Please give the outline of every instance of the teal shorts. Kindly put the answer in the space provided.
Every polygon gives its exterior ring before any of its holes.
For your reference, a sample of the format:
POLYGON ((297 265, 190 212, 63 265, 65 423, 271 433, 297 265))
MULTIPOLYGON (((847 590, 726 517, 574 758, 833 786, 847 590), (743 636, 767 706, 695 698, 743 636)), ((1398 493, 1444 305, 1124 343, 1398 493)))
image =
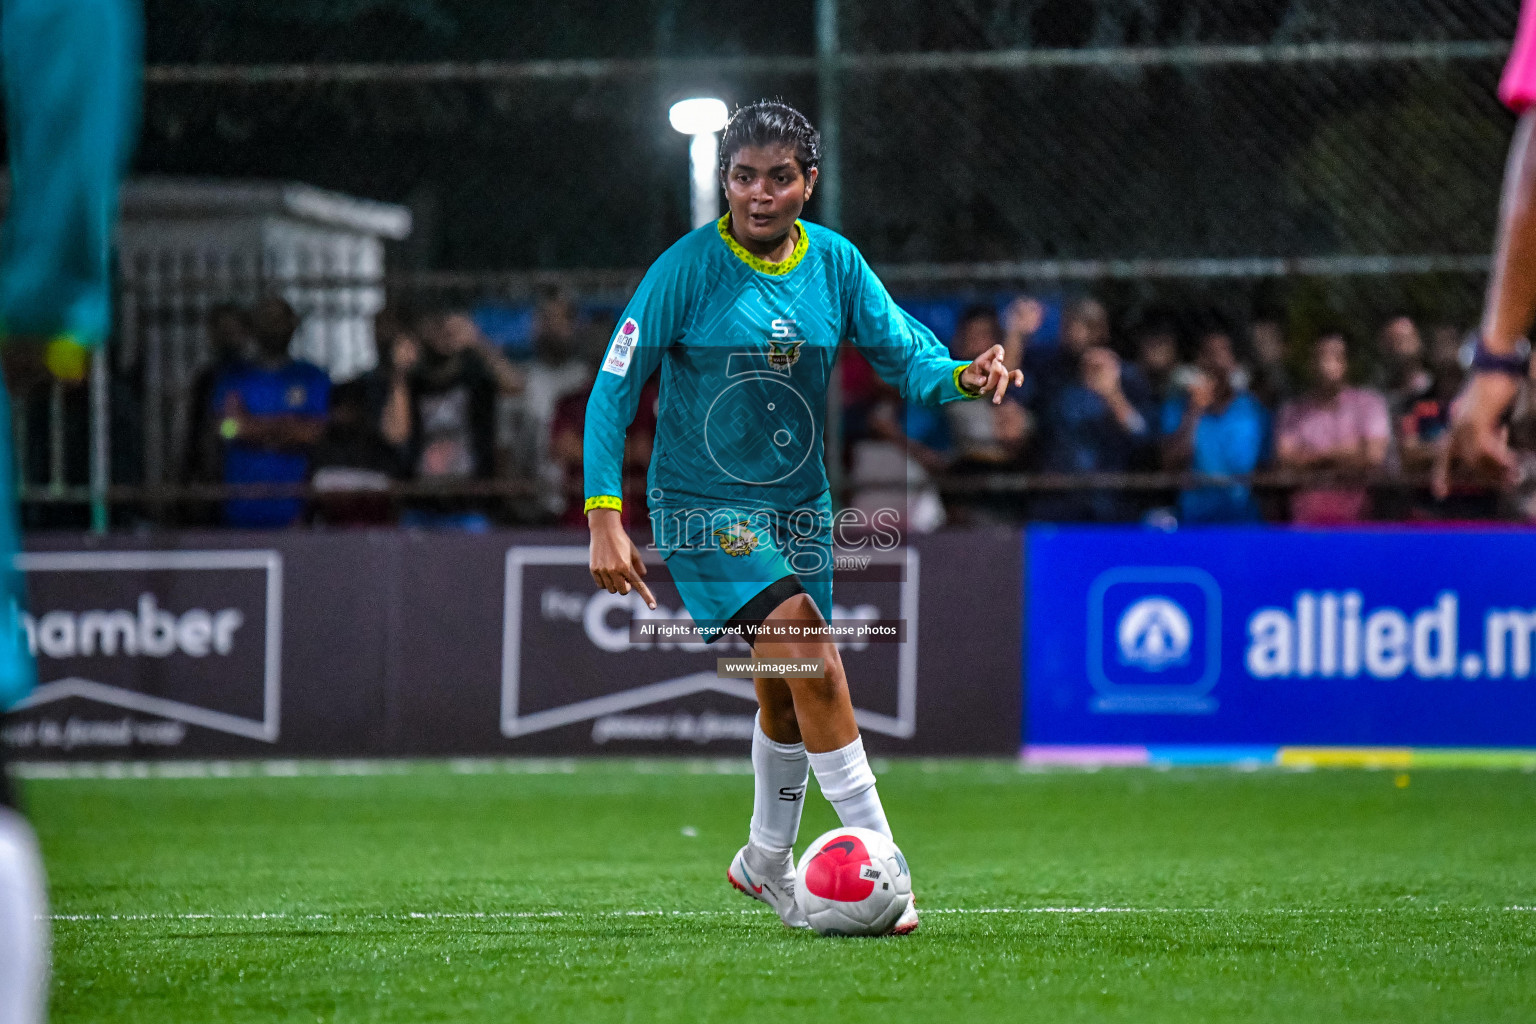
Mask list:
POLYGON ((690 615, 711 643, 727 630, 739 630, 751 641, 758 626, 782 602, 799 593, 808 594, 825 620, 831 621, 833 560, 830 504, 826 501, 791 513, 722 508, 654 509, 651 517, 656 542, 690 615))

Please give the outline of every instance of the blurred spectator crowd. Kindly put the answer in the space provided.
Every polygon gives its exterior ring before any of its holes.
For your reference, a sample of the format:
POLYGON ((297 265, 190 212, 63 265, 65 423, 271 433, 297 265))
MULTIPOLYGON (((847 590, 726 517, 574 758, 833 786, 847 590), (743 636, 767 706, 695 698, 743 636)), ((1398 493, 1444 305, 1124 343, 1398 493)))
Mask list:
POLYGON ((934 410, 906 405, 864 365, 844 358, 852 503, 888 504, 889 496, 873 476, 905 468, 910 522, 919 531, 947 522, 1144 521, 1154 525, 1272 522, 1333 526, 1370 520, 1450 521, 1526 515, 1519 495, 1455 484, 1433 494, 1429 482, 1455 397, 1464 382, 1464 330, 1452 324, 1421 325, 1405 314, 1389 317, 1374 339, 1356 340, 1329 328, 1290 344, 1278 319, 1234 325, 1216 315, 1172 309, 1143 313, 1118 336, 1104 305, 1089 296, 1065 304, 1053 335, 1046 338, 1047 306, 1026 296, 1005 303, 975 305, 962 312, 950 343, 953 356, 970 359, 998 343, 1026 373, 1025 385, 1001 404, 964 402, 934 410), (1274 485, 1257 489, 1244 479, 1257 474, 1274 485))
MULTIPOLYGON (((350 382, 333 383, 323 369, 289 354, 300 319, 286 300, 269 294, 249 309, 225 303, 210 310, 205 326, 213 357, 194 382, 188 460, 181 477, 192 484, 253 485, 218 508, 217 523, 240 528, 284 527, 308 521, 321 525, 384 525, 480 531, 497 524, 581 519, 581 438, 585 399, 613 320, 580 316, 567 297, 549 293, 534 310, 532 358, 515 361, 489 340, 467 311, 415 310, 389 305, 375 319, 377 367, 350 382), (305 485, 310 496, 262 496, 259 486, 305 485)), ((641 493, 650 444, 643 423, 632 430, 633 470, 641 493)))
MULTIPOLYGON (((949 523, 1048 521, 1183 523, 1288 522, 1323 525, 1377 520, 1459 520, 1525 516, 1521 495, 1468 486, 1433 495, 1426 483, 1463 377, 1463 329, 1393 315, 1370 340, 1328 329, 1288 342, 1281 322, 1265 318, 1241 325, 1186 310, 1152 310, 1122 326, 1091 296, 1056 305, 1019 297, 965 307, 947 341, 955 358, 969 359, 1000 343, 1027 381, 1002 402, 955 402, 936 409, 908 405, 850 346, 841 359, 841 490, 849 505, 904 509, 904 525, 921 532, 949 523), (1282 482, 1254 487, 1253 474, 1282 482)), ((187 460, 179 477, 191 484, 269 485, 210 506, 200 522, 246 528, 385 524, 476 531, 503 524, 582 524, 582 433, 586 398, 615 319, 610 312, 582 312, 565 294, 549 292, 534 308, 530 353, 511 359, 464 311, 387 306, 375 319, 378 366, 355 380, 334 384, 322 369, 289 355, 299 318, 285 300, 269 295, 248 308, 226 303, 211 309, 204 326, 214 358, 195 378, 187 460)), ((644 478, 655 432, 655 378, 628 433, 625 518, 639 528, 646 522, 644 478)), ((1511 427, 1536 449, 1536 402, 1525 399, 1511 427)))

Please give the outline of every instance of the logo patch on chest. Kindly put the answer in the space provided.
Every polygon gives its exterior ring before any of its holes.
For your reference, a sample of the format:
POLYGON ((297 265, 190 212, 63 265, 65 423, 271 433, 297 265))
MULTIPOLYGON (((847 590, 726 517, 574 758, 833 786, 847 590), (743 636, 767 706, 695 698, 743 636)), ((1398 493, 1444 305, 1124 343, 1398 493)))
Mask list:
POLYGON ((772 333, 768 341, 769 349, 767 357, 768 364, 772 369, 782 371, 787 370, 799 360, 802 348, 806 339, 802 336, 799 328, 795 321, 779 317, 771 322, 772 333))

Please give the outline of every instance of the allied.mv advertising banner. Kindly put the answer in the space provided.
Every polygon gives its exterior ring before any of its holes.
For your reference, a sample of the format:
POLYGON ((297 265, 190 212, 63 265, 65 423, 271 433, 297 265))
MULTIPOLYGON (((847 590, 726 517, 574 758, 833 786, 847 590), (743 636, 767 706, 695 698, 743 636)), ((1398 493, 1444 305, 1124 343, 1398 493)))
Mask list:
POLYGON ((1536 744, 1536 533, 1501 530, 1472 531, 1219 529, 1164 532, 1137 529, 1037 527, 1027 533, 1027 673, 1026 742, 1032 748, 1148 747, 1157 745, 1391 747, 1528 747, 1536 744))

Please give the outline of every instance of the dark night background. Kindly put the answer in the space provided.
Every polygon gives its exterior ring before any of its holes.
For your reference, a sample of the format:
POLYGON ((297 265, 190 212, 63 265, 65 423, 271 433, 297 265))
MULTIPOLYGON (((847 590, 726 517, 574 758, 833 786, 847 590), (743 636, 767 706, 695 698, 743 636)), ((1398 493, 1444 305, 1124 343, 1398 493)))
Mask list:
MULTIPOLYGON (((1479 60, 1278 64, 1143 68, 845 74, 843 84, 843 228, 876 263, 1087 257, 1304 255, 1486 251, 1509 120, 1492 96, 1501 58, 1479 60)), ((685 73, 500 84, 149 85, 137 172, 293 179, 412 207, 418 234, 394 255, 396 267, 464 270, 643 266, 687 227, 686 140, 667 127, 665 109, 677 97, 710 91, 733 104, 777 94, 818 117, 815 76, 804 73, 716 78, 685 73)), ((815 49, 813 0, 758 5, 734 0, 659 0, 550 4, 455 0, 273 0, 260 4, 191 0, 150 0, 146 6, 148 63, 155 65, 811 55, 815 49)), ((1516 2, 1505 0, 1450 10, 1430 1, 1356 3, 1351 0, 1167 0, 1139 3, 1080 0, 845 0, 839 6, 843 49, 858 52, 1425 40, 1502 40, 1512 35, 1516 2)))

